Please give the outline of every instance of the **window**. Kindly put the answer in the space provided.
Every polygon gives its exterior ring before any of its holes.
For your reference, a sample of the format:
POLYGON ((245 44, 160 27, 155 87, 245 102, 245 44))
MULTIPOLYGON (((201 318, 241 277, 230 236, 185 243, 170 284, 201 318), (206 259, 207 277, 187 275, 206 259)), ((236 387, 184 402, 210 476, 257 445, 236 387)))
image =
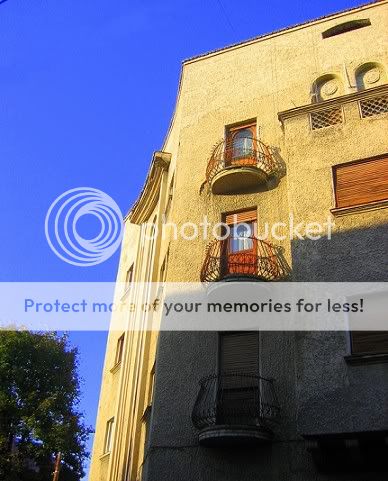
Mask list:
POLYGON ((221 374, 231 372, 242 374, 247 374, 258 375, 259 369, 259 333, 254 331, 255 332, 230 332, 220 334, 219 343, 219 370, 221 374))
POLYGON ((316 130, 332 126, 343 122, 343 118, 342 111, 341 107, 334 107, 334 108, 315 111, 310 114, 311 129, 316 130))
POLYGON ((362 118, 370 117, 374 117, 388 112, 388 95, 384 96, 375 97, 359 101, 360 112, 362 118))
POLYGON ((371 25, 370 19, 358 19, 356 20, 352 20, 335 26, 328 29, 322 33, 322 38, 324 39, 328 38, 348 32, 354 30, 366 27, 371 25))
POLYGON ((256 123, 251 122, 246 124, 227 128, 226 135, 226 150, 225 154, 226 165, 249 165, 256 162, 256 123))
POLYGON ((336 208, 343 208, 369 204, 379 201, 388 200, 388 155, 386 155, 375 158, 339 165, 333 167, 333 176, 336 208))
POLYGON ((125 334, 122 334, 118 339, 116 347, 115 364, 115 366, 119 364, 122 360, 124 344, 125 334))
POLYGON ((159 278, 159 282, 162 284, 166 282, 167 275, 167 271, 169 255, 170 249, 168 248, 162 264, 160 270, 159 278))
POLYGON ((174 176, 173 174, 169 187, 168 196, 165 211, 165 219, 168 217, 171 209, 172 199, 173 199, 174 181, 174 176))
POLYGON ((217 422, 221 424, 250 424, 257 415, 259 410, 258 402, 260 398, 259 394, 260 386, 258 377, 259 371, 259 332, 229 332, 220 334, 219 343, 219 380, 217 392, 217 422))
POLYGON ((352 354, 381 354, 388 353, 388 331, 353 331, 351 334, 351 346, 352 354))
POLYGON ((233 151, 233 158, 237 158, 244 157, 248 153, 250 153, 253 149, 253 134, 252 129, 246 128, 247 129, 242 129, 237 132, 234 136, 232 141, 233 151))
POLYGON ((103 453, 106 454, 110 452, 111 452, 113 436, 114 418, 112 418, 107 421, 106 428, 104 443, 104 448, 103 453))
POLYGON ((253 245, 253 237, 254 233, 252 224, 237 224, 231 227, 231 249, 230 247, 231 252, 237 252, 252 249, 253 245))
POLYGON ((132 264, 130 268, 127 271, 125 279, 125 291, 128 291, 131 286, 133 279, 134 269, 134 265, 132 264))
POLYGON ((153 267, 155 242, 157 238, 158 234, 157 216, 155 215, 153 219, 151 224, 149 223, 146 224, 148 230, 148 234, 146 238, 144 238, 144 242, 150 240, 148 253, 147 254, 147 262, 146 275, 145 277, 148 282, 153 282, 154 278, 154 269, 153 267))
POLYGON ((151 406, 152 404, 154 392, 155 374, 155 364, 154 364, 151 370, 149 377, 149 383, 148 402, 148 406, 151 406))
POLYGON ((223 248, 224 254, 222 266, 225 275, 254 275, 257 270, 257 241, 256 236, 257 210, 255 209, 237 212, 234 212, 224 215, 224 222, 228 225, 230 234, 225 241, 223 248))

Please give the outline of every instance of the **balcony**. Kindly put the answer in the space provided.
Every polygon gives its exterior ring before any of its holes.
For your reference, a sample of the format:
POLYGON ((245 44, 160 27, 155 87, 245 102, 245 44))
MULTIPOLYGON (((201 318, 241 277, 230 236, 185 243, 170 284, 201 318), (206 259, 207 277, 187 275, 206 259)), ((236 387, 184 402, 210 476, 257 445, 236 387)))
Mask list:
POLYGON ((273 380, 250 374, 226 373, 224 374, 208 376, 200 381, 200 389, 192 413, 192 421, 199 434, 199 441, 201 445, 210 446, 254 445, 271 442, 273 436, 273 427, 279 417, 280 411, 273 384, 273 380))
POLYGON ((254 237, 230 237, 225 240, 214 240, 207 246, 205 259, 200 276, 201 282, 206 283, 224 281, 276 281, 284 279, 289 275, 289 268, 282 254, 282 249, 265 241, 259 240, 254 237))
POLYGON ((265 188, 269 179, 277 173, 278 169, 277 163, 269 147, 260 141, 249 137, 244 138, 239 137, 238 142, 232 142, 222 141, 216 145, 208 163, 206 174, 206 180, 213 194, 230 194, 254 192, 261 188, 265 188))

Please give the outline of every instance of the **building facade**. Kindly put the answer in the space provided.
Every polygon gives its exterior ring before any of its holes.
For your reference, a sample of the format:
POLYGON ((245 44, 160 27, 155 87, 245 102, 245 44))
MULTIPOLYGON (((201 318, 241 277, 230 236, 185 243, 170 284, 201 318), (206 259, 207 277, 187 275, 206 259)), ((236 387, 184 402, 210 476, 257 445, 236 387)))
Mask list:
MULTIPOLYGON (((117 297, 149 303, 152 287, 162 294, 164 282, 201 282, 207 286, 227 280, 274 281, 388 281, 388 41, 388 1, 382 0, 267 35, 184 61, 175 112, 162 150, 154 153, 144 188, 125 220, 125 231, 118 275, 117 297), (328 217, 335 223, 331 239, 324 236, 317 240, 293 238, 256 240, 253 227, 261 223, 288 222, 291 214, 296 224, 310 222, 326 225, 328 217), (167 223, 181 228, 187 221, 200 224, 204 216, 213 224, 222 222, 231 228, 227 240, 175 238, 173 226, 163 235, 149 235, 167 223)), ((383 481, 387 477, 388 433, 388 338, 385 332, 200 332, 158 331, 160 313, 127 311, 113 316, 107 347, 90 476, 90 481, 234 480, 309 481, 316 480, 383 481)))

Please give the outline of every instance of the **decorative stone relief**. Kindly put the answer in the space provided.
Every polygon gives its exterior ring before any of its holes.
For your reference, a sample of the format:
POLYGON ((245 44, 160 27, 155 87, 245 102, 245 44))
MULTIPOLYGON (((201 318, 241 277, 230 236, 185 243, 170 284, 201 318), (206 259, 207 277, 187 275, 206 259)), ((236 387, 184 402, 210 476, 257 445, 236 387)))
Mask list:
POLYGON ((387 78, 384 69, 384 67, 376 63, 369 62, 363 65, 357 69, 356 74, 356 80, 359 91, 360 90, 371 88, 385 83, 387 82, 387 78))
POLYGON ((323 93, 327 96, 331 96, 335 94, 338 90, 338 84, 336 80, 330 80, 323 85, 322 89, 323 93))
POLYGON ((378 82, 380 80, 381 76, 381 72, 379 68, 380 67, 375 67, 365 72, 364 77, 364 82, 367 84, 374 84, 378 82))
POLYGON ((327 76, 326 78, 322 78, 317 81, 317 88, 318 100, 326 100, 332 98, 336 96, 341 95, 342 90, 342 86, 341 81, 337 78, 333 76, 327 76))

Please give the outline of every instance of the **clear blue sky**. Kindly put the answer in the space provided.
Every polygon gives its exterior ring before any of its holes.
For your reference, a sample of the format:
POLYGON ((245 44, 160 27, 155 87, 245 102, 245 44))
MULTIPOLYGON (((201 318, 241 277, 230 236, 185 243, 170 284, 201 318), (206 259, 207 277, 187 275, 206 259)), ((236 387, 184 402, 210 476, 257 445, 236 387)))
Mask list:
MULTIPOLYGON (((101 265, 85 268, 71 266, 56 258, 47 245, 43 228, 46 211, 56 196, 73 187, 88 186, 103 190, 114 198, 124 213, 133 202, 143 183, 153 150, 160 149, 173 111, 182 59, 280 28, 363 3, 355 0, 296 1, 226 0, 67 0, 9 0, 0 5, 0 83, 1 87, 0 106, 0 206, 3 223, 0 254, 0 281, 109 281, 115 279, 119 254, 101 265)), ((94 425, 106 338, 106 333, 88 333, 71 333, 71 342, 79 347, 81 358, 81 375, 84 379, 82 405, 89 423, 94 425)))

